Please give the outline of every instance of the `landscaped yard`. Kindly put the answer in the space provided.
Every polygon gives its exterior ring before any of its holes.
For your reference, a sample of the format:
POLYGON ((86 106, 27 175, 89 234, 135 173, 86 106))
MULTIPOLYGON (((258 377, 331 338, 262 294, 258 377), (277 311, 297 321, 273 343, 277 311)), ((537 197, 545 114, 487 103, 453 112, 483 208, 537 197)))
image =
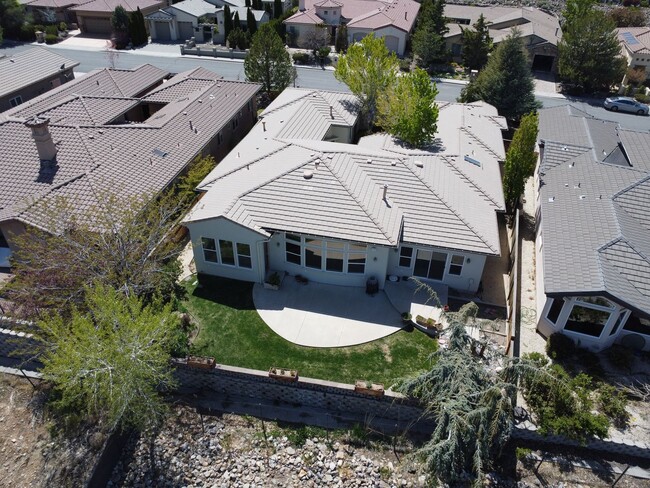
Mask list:
POLYGON ((184 284, 188 292, 184 305, 199 323, 199 331, 193 342, 192 354, 216 357, 216 363, 265 370, 273 366, 297 369, 302 376, 349 383, 362 379, 384 383, 387 387, 400 378, 413 375, 427 368, 429 355, 436 349, 438 343, 417 330, 410 332, 400 331, 388 337, 363 345, 340 348, 312 348, 295 345, 278 336, 262 321, 253 304, 251 283, 215 278, 202 288, 197 288, 197 281, 194 277, 184 284))

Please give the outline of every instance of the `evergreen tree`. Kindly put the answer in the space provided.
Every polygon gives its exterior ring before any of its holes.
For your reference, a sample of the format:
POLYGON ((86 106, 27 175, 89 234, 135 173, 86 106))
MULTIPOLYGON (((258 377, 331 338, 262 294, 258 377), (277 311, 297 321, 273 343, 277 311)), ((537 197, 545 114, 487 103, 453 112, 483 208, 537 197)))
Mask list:
POLYGON ((444 8, 445 4, 444 0, 424 0, 420 13, 417 27, 412 40, 413 50, 418 59, 418 64, 427 69, 437 62, 443 62, 447 60, 449 56, 443 36, 448 32, 444 15, 444 8))
POLYGON ((224 18, 224 39, 227 40, 233 28, 233 24, 232 15, 229 4, 225 4, 223 12, 224 18))
POLYGON ((337 53, 343 54, 347 52, 348 46, 348 40, 347 27, 344 25, 340 25, 337 29, 336 37, 335 42, 335 48, 337 53))
POLYGON ((4 36, 9 39, 19 39, 21 34, 21 28, 25 22, 25 9, 23 5, 16 0, 0 0, 0 27, 4 33, 4 36))
POLYGON ((500 114, 516 124, 523 115, 536 110, 539 106, 534 95, 534 84, 528 63, 527 54, 518 30, 513 29, 512 33, 501 43, 490 57, 487 64, 474 81, 470 82, 462 91, 459 101, 467 103, 478 100, 482 100, 496 107, 500 114))
POLYGON ((564 81, 578 86, 588 93, 597 90, 609 91, 610 87, 614 84, 621 81, 625 73, 626 63, 621 54, 614 23, 606 14, 598 10, 592 9, 580 16, 572 17, 572 21, 565 24, 563 31, 563 36, 558 46, 559 53, 558 68, 560 78, 564 81))
POLYGON ((568 26, 572 25, 592 10, 596 3, 596 0, 567 0, 565 8, 562 12, 562 16, 564 20, 563 27, 563 31, 568 26))
POLYGON ((253 4, 252 2, 253 8, 255 10, 262 10, 264 9, 263 2, 262 0, 253 0, 253 4))
POLYGON ((247 22, 248 32, 252 38, 257 31, 257 23, 254 15, 251 9, 249 7, 247 10, 247 22))
POLYGON ((249 36, 248 32, 238 28, 233 28, 233 29, 228 36, 227 41, 229 48, 244 50, 248 48, 249 44, 249 36))
POLYGON ((136 11, 129 14, 129 32, 131 39, 131 43, 135 46, 139 46, 148 43, 148 36, 146 30, 144 17, 138 6, 136 11))
POLYGON ((273 7, 273 18, 278 19, 283 16, 283 7, 282 0, 274 0, 273 7))
POLYGON ((395 85, 387 90, 386 94, 379 99, 378 108, 378 125, 391 134, 414 147, 421 147, 431 142, 437 129, 438 108, 434 101, 438 91, 426 71, 419 68, 411 72, 398 77, 395 85))
POLYGON ((252 4, 251 5, 251 0, 245 0, 245 7, 250 8, 251 8, 252 4))
POLYGON ((519 128, 515 131, 512 142, 508 150, 504 167, 503 182, 504 195, 507 208, 514 213, 518 205, 519 199, 524 190, 527 179, 533 175, 537 159, 535 152, 536 143, 538 131, 538 116, 534 113, 530 113, 522 117, 519 128))
POLYGON ((264 91, 269 94, 278 93, 285 89, 293 81, 293 69, 290 56, 282 40, 270 23, 264 23, 253 37, 249 53, 244 62, 244 70, 248 81, 261 83, 264 91))
POLYGON ((395 82, 399 68, 398 61, 394 53, 389 52, 383 38, 375 38, 373 34, 365 36, 361 41, 350 46, 346 54, 340 56, 335 72, 336 79, 347 84, 352 92, 359 100, 362 116, 367 129, 374 127, 377 112, 377 104, 379 99, 395 82))
POLYGON ((120 5, 118 5, 114 10, 111 16, 111 26, 115 32, 120 32, 124 33, 128 32, 129 24, 129 16, 125 8, 120 5))
POLYGON ((236 29, 243 30, 242 28, 238 10, 236 11, 233 17, 232 26, 233 30, 236 29))
POLYGON ((489 34, 488 22, 484 18, 482 13, 473 26, 473 29, 462 29, 463 63, 465 67, 474 70, 480 70, 488 63, 488 56, 492 48, 492 40, 489 34))

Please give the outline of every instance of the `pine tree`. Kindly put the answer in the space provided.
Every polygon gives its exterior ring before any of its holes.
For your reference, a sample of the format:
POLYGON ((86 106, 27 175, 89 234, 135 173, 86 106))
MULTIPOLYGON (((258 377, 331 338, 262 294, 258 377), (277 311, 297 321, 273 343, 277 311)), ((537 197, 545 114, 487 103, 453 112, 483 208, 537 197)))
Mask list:
POLYGON ((148 43, 148 36, 146 30, 144 17, 138 6, 137 10, 129 14, 129 32, 131 39, 131 43, 135 46, 139 46, 148 43))
POLYGON ((248 81, 261 83, 264 91, 269 94, 279 93, 287 87, 293 81, 293 68, 290 55, 286 49, 282 40, 270 23, 264 23, 252 39, 249 53, 244 62, 244 70, 248 81))
POLYGON ((489 34, 488 23, 482 13, 473 26, 473 29, 462 29, 463 63, 465 67, 474 70, 481 70, 487 64, 489 54, 492 49, 492 40, 489 34))
POLYGON ((283 16, 283 7, 282 0, 274 0, 273 7, 273 18, 278 19, 283 16))
POLYGON ((251 0, 245 0, 245 7, 250 8, 251 8, 252 4, 251 5, 251 0))
POLYGON ((241 22, 240 20, 239 13, 240 12, 236 11, 233 18, 232 25, 233 30, 237 29, 242 30, 241 22))
POLYGON ((228 4, 226 4, 223 11, 224 19, 224 39, 227 40, 229 35, 233 28, 233 23, 232 16, 230 8, 228 4))
POLYGON ((425 68, 429 68, 435 63, 444 61, 448 59, 449 55, 443 36, 448 32, 444 15, 444 8, 445 4, 444 0, 424 0, 421 10, 416 30, 412 40, 414 54, 418 57, 418 64, 425 68))
POLYGON ((335 42, 335 46, 336 52, 342 54, 346 53, 348 46, 348 40, 347 27, 344 25, 340 25, 337 29, 336 37, 335 42))
POLYGON ((538 118, 537 114, 532 113, 522 117, 519 128, 515 132, 512 142, 508 150, 504 167, 503 182, 504 195, 507 208, 514 213, 518 205, 519 199, 524 190, 527 179, 533 175, 537 159, 535 152, 536 143, 538 131, 538 118))
POLYGON ((462 91, 459 101, 467 103, 478 100, 482 100, 496 107, 500 114, 516 124, 522 116, 536 110, 539 106, 534 95, 534 84, 528 63, 527 54, 518 30, 513 29, 512 33, 501 43, 490 57, 488 63, 475 80, 469 83, 462 91))
POLYGON ((257 23, 254 15, 251 9, 249 7, 247 10, 247 22, 248 32, 252 38, 257 31, 257 23))

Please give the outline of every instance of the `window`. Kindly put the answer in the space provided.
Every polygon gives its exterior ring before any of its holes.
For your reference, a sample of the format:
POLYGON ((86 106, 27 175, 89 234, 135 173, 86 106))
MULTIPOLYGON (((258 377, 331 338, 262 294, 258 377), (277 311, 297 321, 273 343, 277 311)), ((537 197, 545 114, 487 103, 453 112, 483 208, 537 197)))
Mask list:
POLYGON ((609 335, 611 336, 615 334, 618 330, 619 329, 621 324, 624 323, 627 318, 628 314, 629 316, 629 311, 622 309, 609 335))
POLYGON ((641 317, 635 313, 630 315, 628 319, 623 328, 626 331, 634 332, 650 336, 650 319, 646 317, 641 317))
POLYGON ((362 274, 365 272, 366 250, 366 246, 361 245, 349 244, 348 265, 348 273, 353 273, 362 274))
POLYGON ((223 143, 223 136, 222 132, 219 132, 217 136, 217 144, 220 145, 223 143))
POLYGON ((252 268, 251 252, 249 244, 237 243, 236 247, 237 249, 237 258, 238 266, 246 268, 252 268))
POLYGON ((202 244, 204 260, 208 262, 218 263, 218 260, 215 239, 202 237, 202 244))
POLYGON ((409 247, 402 246, 400 250, 399 266, 402 267, 410 268, 413 254, 413 248, 409 247))
POLYGON ((442 280, 443 277, 447 259, 447 254, 429 250, 417 249, 414 271, 415 276, 437 280, 442 280))
POLYGON ((4 235, 0 229, 0 247, 8 248, 9 246, 9 245, 4 235))
POLYGON ((231 129, 234 130, 238 127, 238 117, 234 117, 231 121, 231 129))
POLYGON ((249 100, 247 103, 247 108, 248 112, 251 112, 252 110, 252 102, 249 100))
POLYGON ((449 274, 454 275, 460 276, 462 272, 463 265, 465 260, 464 256, 456 255, 452 255, 449 268, 449 274))
POLYGON ((365 272, 366 254, 367 246, 362 244, 347 243, 343 241, 319 239, 320 238, 303 237, 293 234, 285 234, 285 256, 286 262, 318 270, 337 273, 363 274, 365 272))
POLYGON ((17 96, 14 98, 10 99, 10 103, 11 107, 15 107, 23 103, 22 97, 21 96, 17 96))
POLYGON ((301 265, 301 237, 296 235, 290 234, 286 234, 285 247, 286 261, 294 264, 301 265))
POLYGON ((234 254, 233 241, 219 240, 219 247, 221 259, 221 263, 228 265, 235 265, 235 258, 234 254))
POLYGON ((546 317, 548 320, 554 324, 556 324, 559 316, 564 305, 564 299, 558 298, 554 298, 556 299, 552 299, 551 298, 552 302, 546 317))
POLYGON ((322 269, 322 241, 314 239, 306 238, 305 241, 306 244, 305 249, 305 266, 308 267, 318 269, 322 269))
POLYGON ((573 306, 570 314, 565 326, 565 330, 579 333, 595 337, 600 337, 605 325, 611 316, 611 312, 583 306, 576 302, 573 306))
POLYGON ((327 241, 326 244, 327 253, 326 254, 326 270, 329 271, 339 272, 343 272, 344 266, 344 248, 345 244, 343 242, 335 241, 327 241))
POLYGON ((324 12, 324 15, 328 15, 329 13, 328 9, 327 11, 326 9, 324 12))

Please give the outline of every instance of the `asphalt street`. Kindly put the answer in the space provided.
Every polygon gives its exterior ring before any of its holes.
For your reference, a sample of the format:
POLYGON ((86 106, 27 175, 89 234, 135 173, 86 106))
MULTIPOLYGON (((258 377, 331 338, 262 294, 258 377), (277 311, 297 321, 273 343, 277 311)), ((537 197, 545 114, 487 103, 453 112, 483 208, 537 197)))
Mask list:
MULTIPOLYGON (((53 48, 57 53, 81 63, 76 70, 83 73, 113 64, 118 68, 132 68, 145 63, 149 63, 172 73, 177 73, 201 66, 221 74, 224 78, 232 80, 244 80, 243 62, 191 56, 161 56, 121 50, 115 57, 108 56, 105 51, 74 49, 58 47, 53 48)), ((596 117, 617 122, 623 127, 638 130, 650 131, 650 117, 640 116, 606 111, 602 106, 602 100, 581 97, 561 98, 539 94, 537 98, 547 107, 569 104, 596 117)), ((296 86, 300 87, 341 91, 348 91, 348 87, 334 78, 333 71, 310 67, 297 67, 296 86)), ((439 93, 437 99, 445 101, 455 101, 463 86, 459 84, 440 81, 438 85, 439 93)), ((33 47, 29 44, 2 48, 0 54, 10 55, 33 47)))

